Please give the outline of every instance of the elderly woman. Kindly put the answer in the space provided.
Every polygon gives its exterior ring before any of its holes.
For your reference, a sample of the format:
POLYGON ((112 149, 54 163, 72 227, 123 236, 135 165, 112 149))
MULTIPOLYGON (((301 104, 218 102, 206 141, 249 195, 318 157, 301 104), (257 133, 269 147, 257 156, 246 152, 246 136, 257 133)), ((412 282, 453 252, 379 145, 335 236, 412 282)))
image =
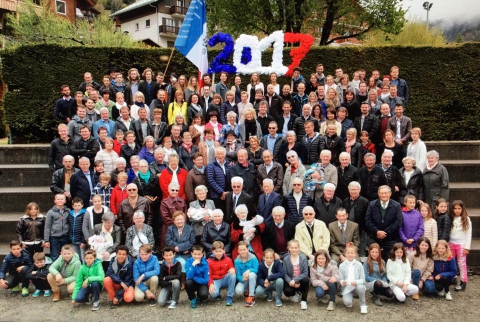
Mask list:
POLYGON ((149 170, 149 165, 146 160, 140 160, 139 165, 139 171, 137 176, 133 182, 137 185, 138 189, 138 194, 143 197, 147 198, 152 204, 152 209, 156 209, 153 207, 158 207, 158 202, 156 202, 160 195, 160 191, 157 177, 151 173, 150 168, 149 170))
POLYGON ((142 149, 140 150, 138 155, 142 160, 146 160, 149 164, 155 160, 154 155, 155 146, 154 137, 149 135, 150 136, 145 137, 142 149))
POLYGON ((263 163, 264 163, 263 158, 263 154, 264 148, 261 147, 259 138, 255 136, 251 136, 250 139, 250 146, 246 149, 247 151, 248 157, 248 161, 252 162, 255 166, 257 166, 263 163))
POLYGON ((139 254, 139 249, 141 245, 146 244, 150 244, 153 249, 155 246, 154 236, 152 227, 149 225, 144 223, 145 219, 144 213, 140 211, 136 211, 133 215, 133 219, 134 225, 128 228, 126 234, 126 239, 125 244, 128 248, 131 256, 136 258, 139 254))
POLYGON ((125 158, 121 157, 119 157, 115 162, 115 169, 110 173, 111 177, 110 183, 112 187, 115 187, 116 186, 118 182, 117 178, 119 173, 123 172, 126 173, 126 163, 127 165, 125 158))
POLYGON ((261 235, 266 227, 262 217, 260 215, 254 216, 248 212, 248 207, 244 204, 240 204, 235 209, 236 216, 233 220, 231 224, 232 257, 233 258, 237 258, 238 254, 237 245, 240 241, 246 241, 248 244, 249 251, 255 254, 260 263, 262 258, 263 248, 262 250, 261 235), (246 231, 244 228, 245 223, 248 227, 246 231), (255 235, 252 240, 251 234, 255 235))
POLYGON ((185 214, 181 211, 175 211, 172 217, 173 221, 173 225, 169 226, 167 230, 166 237, 166 245, 173 247, 175 251, 177 260, 182 264, 182 273, 185 273, 185 263, 187 259, 191 257, 191 251, 192 247, 195 243, 195 236, 193 228, 189 225, 185 223, 185 214))
POLYGON ((184 132, 183 135, 183 141, 181 145, 177 149, 178 154, 180 159, 180 162, 184 168, 188 171, 193 168, 194 164, 193 161, 193 157, 199 150, 197 146, 193 145, 192 138, 190 132, 184 132))
POLYGON ((97 152, 96 156, 95 157, 95 161, 99 160, 103 162, 104 166, 104 172, 109 173, 111 173, 114 169, 116 161, 119 157, 117 153, 113 150, 114 143, 113 139, 109 138, 106 138, 104 142, 105 146, 105 148, 97 152))
POLYGON ((160 214, 163 222, 163 226, 161 238, 160 243, 162 249, 165 245, 165 239, 167 232, 167 228, 173 224, 173 214, 177 211, 187 212, 186 204, 183 198, 179 197, 179 189, 180 187, 178 183, 173 182, 168 185, 168 192, 165 199, 163 199, 160 205, 160 214))
POLYGON ((296 133, 291 130, 286 133, 285 140, 282 145, 278 154, 274 160, 282 165, 284 170, 289 166, 289 162, 287 158, 288 151, 294 151, 297 155, 300 160, 305 160, 305 149, 302 143, 298 142, 296 133))
POLYGON ((171 155, 176 155, 177 153, 177 152, 173 146, 172 138, 169 136, 165 136, 162 142, 162 145, 164 153, 164 159, 167 164, 171 155))
POLYGON ((168 136, 172 134, 172 127, 176 125, 180 127, 180 134, 181 136, 184 132, 189 130, 189 127, 187 123, 185 115, 182 113, 177 113, 175 117, 175 121, 174 123, 169 125, 167 129, 166 134, 168 136))
POLYGON ((362 165, 362 161, 363 157, 362 152, 362 144, 358 142, 357 143, 356 137, 357 139, 357 130, 354 128, 350 128, 346 131, 346 135, 345 148, 346 152, 350 154, 351 160, 351 164, 358 169, 360 169, 362 165))
POLYGON ((222 209, 215 209, 212 213, 212 220, 205 225, 203 231, 201 240, 201 244, 204 248, 205 253, 207 258, 212 257, 212 246, 213 242, 217 241, 221 241, 225 246, 225 250, 226 254, 231 255, 231 239, 230 228, 229 224, 223 221, 223 217, 224 215, 222 209))
POLYGON ((188 173, 186 179, 185 186, 186 202, 189 203, 193 202, 196 199, 195 194, 195 190, 197 186, 202 185, 206 185, 205 171, 205 167, 203 164, 203 157, 201 153, 197 152, 193 157, 193 165, 192 169, 188 173))
POLYGON ((179 157, 176 153, 169 156, 168 167, 162 171, 160 177, 159 182, 163 198, 165 199, 169 194, 169 186, 171 183, 175 183, 179 186, 178 197, 185 199, 186 197, 184 189, 185 185, 186 177, 188 173, 186 170, 179 167, 179 157))
POLYGON ((408 144, 407 151, 407 156, 413 157, 416 161, 416 167, 422 172, 424 171, 427 163, 427 149, 425 143, 420 139, 421 135, 421 128, 416 127, 411 130, 411 136, 412 142, 408 144))
POLYGON ((235 112, 231 111, 227 113, 226 117, 227 123, 223 125, 220 136, 220 143, 223 144, 226 140, 226 134, 230 131, 234 131, 236 136, 240 138, 240 133, 239 126, 236 122, 237 118, 237 114, 235 112))
POLYGON ((404 186, 402 190, 401 188, 399 202, 404 205, 404 197, 407 195, 413 195, 416 197, 417 203, 421 205, 423 202, 424 198, 423 175, 421 170, 414 165, 416 165, 416 161, 412 156, 408 156, 403 159, 403 163, 404 167, 399 170, 402 177, 404 181, 404 186))
POLYGON ((95 225, 93 231, 93 235, 97 235, 103 237, 105 241, 111 243, 112 245, 105 249, 102 254, 100 254, 103 261, 102 265, 103 265, 105 272, 109 265, 110 257, 113 253, 115 253, 118 247, 121 243, 122 233, 120 227, 114 224, 115 218, 114 214, 111 212, 106 212, 102 217, 102 223, 95 225))
POLYGON ((239 138, 238 140, 234 131, 228 131, 226 135, 226 139, 224 144, 223 145, 226 151, 226 156, 228 161, 232 163, 232 164, 237 161, 237 154, 239 150, 243 148, 242 142, 239 138))
POLYGON ((167 168, 168 165, 165 159, 165 152, 162 147, 158 147, 155 151, 154 153, 155 161, 149 164, 149 168, 152 174, 159 178, 162 171, 167 168))
POLYGON ((427 164, 423 174, 423 179, 425 199, 423 200, 430 205, 431 209, 435 209, 435 203, 437 199, 442 198, 449 200, 449 175, 447 169, 443 165, 439 163, 439 154, 436 150, 432 150, 427 152, 427 164))
POLYGON ((131 168, 127 171, 128 179, 127 183, 132 183, 138 174, 139 170, 139 163, 141 159, 140 158, 138 155, 135 155, 130 158, 130 162, 131 168))
POLYGON ((250 136, 262 137, 262 130, 260 125, 256 118, 256 111, 252 108, 246 108, 244 111, 244 121, 239 124, 240 137, 245 147, 249 147, 249 142, 250 136))
POLYGON ((287 159, 289 164, 285 172, 283 183, 283 195, 286 195, 292 191, 292 182, 294 178, 299 178, 303 181, 306 169, 301 163, 296 152, 294 151, 289 151, 287 154, 287 159))
POLYGON ((215 136, 214 131, 212 128, 206 128, 204 131, 204 141, 199 143, 199 151, 203 156, 203 161, 205 166, 209 163, 214 161, 215 159, 215 148, 220 146, 220 145, 219 141, 215 140, 215 136))
POLYGON ((214 202, 211 200, 207 199, 208 188, 204 185, 198 185, 195 189, 195 193, 197 200, 191 202, 187 214, 190 222, 195 232, 196 244, 199 244, 203 233, 204 227, 211 219, 212 213, 216 208, 214 202))

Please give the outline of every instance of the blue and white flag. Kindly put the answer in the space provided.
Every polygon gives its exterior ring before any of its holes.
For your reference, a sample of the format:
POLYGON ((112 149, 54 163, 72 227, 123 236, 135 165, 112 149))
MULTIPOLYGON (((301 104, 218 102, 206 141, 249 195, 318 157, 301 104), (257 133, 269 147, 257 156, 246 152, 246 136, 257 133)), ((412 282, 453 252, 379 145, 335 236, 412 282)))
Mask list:
POLYGON ((206 0, 192 0, 178 35, 174 47, 180 52, 197 67, 202 75, 208 71, 208 60, 206 44, 207 44, 207 34, 206 11, 206 0))

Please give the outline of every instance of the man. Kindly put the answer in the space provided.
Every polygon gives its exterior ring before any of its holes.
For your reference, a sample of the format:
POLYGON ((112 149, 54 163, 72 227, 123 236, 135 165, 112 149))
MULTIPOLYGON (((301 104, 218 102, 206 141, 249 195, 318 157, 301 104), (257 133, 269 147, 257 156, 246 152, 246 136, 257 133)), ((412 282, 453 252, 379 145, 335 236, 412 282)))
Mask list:
MULTIPOLYGON (((230 174, 233 180, 234 177, 241 177, 244 183, 242 189, 252 197, 254 202, 256 202, 258 197, 259 192, 256 180, 256 166, 248 160, 248 153, 246 149, 242 148, 237 151, 237 162, 231 167, 230 174)), ((228 218, 228 211, 227 216, 228 218)))
POLYGON ((282 196, 273 190, 274 187, 272 179, 267 178, 263 180, 263 191, 264 193, 259 196, 257 208, 257 214, 264 218, 264 222, 266 223, 272 220, 271 213, 272 215, 272 209, 277 206, 281 206, 283 201, 282 196))
POLYGON ((171 133, 170 137, 172 141, 172 148, 176 150, 180 147, 182 146, 183 140, 181 136, 181 129, 179 125, 172 125, 171 129, 171 133))
POLYGON ((281 206, 277 206, 272 209, 271 216, 273 220, 271 220, 265 224, 265 228, 262 237, 262 243, 263 249, 270 248, 274 250, 275 254, 275 259, 280 260, 287 254, 288 254, 287 245, 290 240, 294 239, 295 229, 295 224, 284 218, 286 216, 285 209, 281 206))
POLYGON ((133 121, 132 126, 132 128, 135 134, 136 140, 137 145, 142 146, 143 146, 144 141, 147 136, 153 136, 153 129, 150 121, 147 117, 147 111, 145 107, 140 107, 138 111, 139 119, 133 121))
POLYGON ((73 146, 74 142, 68 135, 68 126, 62 123, 58 125, 58 131, 59 137, 53 140, 50 146, 48 158, 48 163, 49 169, 53 172, 63 167, 63 160, 64 156, 69 155, 73 146))
POLYGON ((253 199, 251 195, 244 191, 243 188, 244 181, 242 177, 232 177, 231 184, 232 191, 226 193, 225 197, 226 211, 224 219, 229 225, 233 222, 233 218, 236 216, 235 209, 238 205, 243 204, 247 205, 249 215, 253 217, 256 213, 253 203, 253 199))
POLYGON ((85 72, 84 75, 84 82, 81 83, 78 88, 78 91, 80 91, 84 93, 86 92, 86 87, 87 85, 91 85, 94 89, 99 90, 101 86, 100 84, 94 81, 91 73, 89 72, 85 72))
POLYGON ((268 109, 270 115, 275 119, 277 116, 282 114, 283 99, 277 94, 275 93, 274 86, 273 84, 269 84, 268 86, 267 84, 267 94, 265 98, 268 103, 269 108, 268 109))
POLYGON ((282 135, 277 133, 278 127, 276 122, 271 120, 268 124, 268 134, 264 135, 262 139, 261 140, 260 144, 263 149, 266 150, 270 151, 273 155, 274 159, 278 154, 281 148, 284 141, 282 135))
POLYGON ((403 218, 401 206, 398 202, 390 199, 392 193, 390 187, 384 185, 379 187, 378 192, 378 196, 379 198, 370 202, 366 213, 365 224, 370 238, 375 242, 379 244, 382 250, 382 258, 386 263, 388 259, 390 251, 395 243, 399 241, 399 230, 403 224, 403 218))
POLYGON ((92 90, 89 94, 88 98, 92 99, 95 105, 99 100, 99 94, 98 90, 92 90))
POLYGON ((76 91, 74 95, 74 100, 72 104, 70 105, 69 116, 71 119, 76 115, 78 106, 84 106, 86 101, 84 100, 84 96, 82 92, 78 91, 76 91))
POLYGON ((51 182, 50 189, 54 195, 59 194, 63 194, 67 197, 67 202, 66 204, 68 208, 71 208, 71 202, 72 198, 70 193, 71 187, 70 183, 71 181, 71 177, 76 173, 80 171, 79 169, 74 167, 75 160, 73 156, 69 155, 65 155, 63 158, 63 168, 58 169, 53 173, 51 182))
MULTIPOLYGON (((357 94, 356 95, 356 100, 357 100, 359 104, 363 102, 368 100, 368 91, 366 82, 362 81, 360 81, 359 86, 359 90, 357 94)), ((357 115, 351 115, 349 116, 353 121, 357 116, 358 118, 358 113, 354 113, 357 115)))
POLYGON ((301 142, 305 134, 305 130, 304 125, 306 121, 311 120, 314 124, 314 130, 315 132, 319 132, 320 128, 318 121, 311 114, 311 105, 307 103, 303 107, 301 116, 297 117, 297 118, 294 123, 293 127, 293 131, 295 131, 297 135, 297 141, 301 142))
POLYGON ((90 120, 92 123, 92 124, 100 119, 99 113, 95 108, 95 101, 91 98, 87 98, 85 102, 86 110, 86 118, 90 120))
POLYGON ((159 147, 155 149, 154 154, 155 161, 154 161, 149 165, 149 169, 151 173, 159 178, 162 171, 168 167, 168 164, 164 161, 165 156, 165 152, 162 147, 159 147))
POLYGON ((95 132, 96 138, 100 146, 100 149, 105 149, 105 144, 106 140, 108 137, 108 132, 106 128, 104 127, 99 127, 97 130, 96 134, 95 132))
POLYGON ((359 174, 359 181, 362 187, 361 195, 365 198, 371 201, 376 199, 379 187, 387 184, 384 172, 381 168, 375 165, 376 159, 376 155, 372 153, 368 153, 364 155, 365 166, 360 169, 359 174))
POLYGON ((304 83, 300 83, 297 88, 297 92, 295 92, 293 96, 294 104, 293 103, 294 112, 298 115, 300 115, 303 109, 303 106, 308 103, 308 95, 305 94, 306 85, 304 83))
POLYGON ((372 73, 371 77, 373 77, 375 81, 376 86, 379 88, 381 88, 383 85, 383 83, 381 79, 380 78, 380 73, 377 68, 372 71, 372 73))
POLYGON ((283 114, 277 116, 276 120, 278 127, 276 132, 281 133, 284 138, 286 137, 286 133, 291 130, 293 130, 294 123, 296 119, 298 116, 292 113, 291 114, 292 107, 292 103, 287 100, 283 102, 282 111, 283 109, 283 114))
POLYGON ((108 93, 108 100, 111 101, 115 101, 114 90, 114 85, 113 87, 114 79, 115 78, 111 79, 109 75, 104 75, 102 79, 102 85, 99 90, 102 96, 105 91, 108 93), (113 80, 113 84, 112 82, 113 80))
POLYGON ((397 89, 397 95, 403 99, 405 103, 407 102, 409 98, 409 94, 407 82, 403 79, 399 78, 399 68, 396 66, 392 66, 390 72, 391 79, 390 81, 390 85, 395 85, 397 89))
POLYGON ((391 150, 386 149, 381 157, 381 162, 380 166, 383 171, 385 175, 386 181, 386 185, 388 185, 393 193, 393 199, 399 202, 400 195, 400 191, 405 190, 405 182, 398 168, 392 165, 393 153, 391 150))
POLYGON ((99 112, 104 107, 108 109, 109 114, 109 118, 112 119, 112 114, 113 108, 116 108, 115 103, 115 102, 110 99, 110 95, 108 90, 104 89, 103 88, 100 92, 101 97, 97 102, 95 105, 95 109, 99 112))
POLYGON ((293 109, 294 103, 294 101, 293 96, 291 92, 291 88, 289 84, 284 84, 282 88, 280 96, 283 100, 284 102, 289 101, 293 109))
POLYGON ((117 93, 121 93, 125 95, 125 89, 126 85, 124 82, 123 76, 122 73, 117 73, 115 77, 115 82, 112 82, 112 95, 114 95, 110 98, 113 102, 114 101, 116 100, 116 95, 117 93))
POLYGON ((75 141, 71 151, 72 155, 78 160, 83 157, 88 158, 93 170, 93 165, 95 157, 97 153, 100 149, 100 145, 98 141, 91 136, 91 131, 89 125, 82 125, 80 130, 80 134, 81 138, 79 140, 75 141))
POLYGON ((360 184, 356 181, 352 181, 348 186, 348 189, 350 196, 344 199, 342 205, 346 210, 348 214, 348 219, 358 224, 359 226, 360 241, 359 254, 360 257, 364 257, 366 253, 366 247, 368 239, 365 226, 365 217, 369 202, 366 198, 360 196, 361 188, 360 184))
POLYGON ((259 88, 255 90, 254 102, 252 103, 254 108, 257 113, 258 114, 260 102, 265 100, 264 96, 263 89, 259 88))
POLYGON ((326 183, 323 190, 323 195, 315 200, 315 209, 317 214, 316 219, 323 221, 327 225, 328 225, 335 220, 335 216, 338 209, 342 207, 342 200, 335 196, 335 185, 331 183, 326 183))
POLYGON ((144 77, 145 81, 140 83, 138 87, 138 90, 144 94, 145 99, 145 103, 148 107, 150 105, 152 101, 155 97, 159 89, 159 86, 156 81, 153 80, 153 73, 152 69, 148 68, 146 68, 143 72, 142 76, 144 77))
POLYGON ((93 124, 93 129, 94 135, 98 140, 98 132, 99 128, 104 127, 107 131, 107 136, 111 138, 115 138, 115 122, 109 118, 109 109, 103 106, 100 110, 100 118, 102 118, 93 124))
POLYGON ((263 137, 269 133, 268 128, 270 121, 274 121, 273 117, 267 114, 268 106, 268 105, 267 101, 263 100, 261 100, 258 105, 258 111, 257 120, 260 125, 262 132, 263 137))
POLYGON ((323 85, 325 82, 324 68, 323 64, 317 64, 316 69, 316 73, 315 75, 317 79, 317 84, 319 85, 323 85))
POLYGON ((343 200, 349 196, 348 185, 353 181, 359 181, 359 169, 350 164, 350 154, 346 152, 342 152, 339 157, 340 164, 337 168, 337 173, 338 177, 336 189, 336 196, 343 200))
MULTIPOLYGON (((212 84, 212 79, 210 74, 206 73, 202 76, 204 86, 208 86, 210 91, 209 92, 212 97, 215 92, 214 87, 212 84)), ((203 91, 199 94, 203 95, 205 94, 204 89, 205 89, 203 86, 203 91)))
POLYGON ((89 119, 86 116, 86 107, 84 106, 78 106, 77 109, 77 113, 68 124, 68 136, 74 141, 78 141, 81 137, 80 132, 80 128, 85 125, 89 126, 90 128, 93 127, 93 122, 89 119))
POLYGON ((410 118, 403 115, 404 111, 403 105, 397 103, 394 110, 395 116, 389 119, 388 124, 386 128, 392 130, 395 134, 395 141, 399 144, 403 146, 406 151, 410 138, 410 133, 412 129, 412 122, 410 118))
POLYGON ((164 89, 159 89, 156 94, 157 95, 155 99, 153 99, 149 107, 151 112, 150 114, 151 118, 150 121, 154 121, 153 120, 154 113, 153 112, 155 108, 158 108, 162 110, 162 119, 161 117, 162 122, 167 122, 167 117, 168 105, 166 101, 166 93, 164 89))
POLYGON ((385 104, 382 104, 380 108, 379 127, 379 133, 377 137, 377 140, 376 145, 380 142, 382 142, 383 136, 388 127, 388 124, 391 117, 390 111, 390 107, 388 104, 384 103, 385 104))
POLYGON ((361 103, 360 109, 361 111, 361 116, 356 117, 354 121, 354 125, 357 132, 357 138, 360 138, 361 132, 366 130, 369 134, 369 139, 374 143, 379 141, 378 132, 379 126, 379 122, 378 118, 374 115, 370 113, 370 104, 366 101, 361 103))
POLYGON ((388 104, 390 108, 390 114, 392 115, 394 114, 394 110, 396 105, 399 104, 403 106, 405 105, 405 100, 401 97, 399 97, 397 93, 397 89, 396 85, 389 85, 390 87, 390 96, 385 97, 387 98, 382 99, 383 103, 388 104))
POLYGON ((323 84, 319 84, 317 87, 317 92, 316 90, 317 97, 317 101, 320 105, 324 102, 325 98, 325 85, 323 84))
POLYGON ((303 161, 304 165, 309 166, 319 161, 319 157, 321 152, 326 149, 326 142, 324 137, 314 130, 314 120, 307 120, 304 124, 305 135, 301 141, 305 149, 305 153, 303 154, 307 157, 303 161))
POLYGON ((68 124, 70 121, 70 109, 75 100, 70 96, 70 89, 68 85, 62 85, 61 88, 61 92, 62 96, 61 98, 57 100, 55 107, 55 117, 56 117, 62 121, 63 123, 68 124))
POLYGON ((79 160, 79 166, 80 170, 72 175, 70 181, 70 194, 72 199, 78 197, 82 199, 83 203, 83 208, 86 209, 89 205, 91 194, 96 184, 94 175, 92 170, 90 172, 90 160, 86 157, 81 157, 79 160))
MULTIPOLYGON (((316 165, 317 171, 311 174, 311 178, 317 181, 321 182, 330 183, 336 186, 338 178, 337 175, 337 170, 335 166, 330 163, 332 156, 331 151, 327 150, 323 150, 320 154, 320 163, 316 165)), ((314 192, 312 196, 314 201, 317 199, 322 197, 324 186, 320 184, 320 185, 317 184, 314 192)))
MULTIPOLYGON (((139 212, 143 212, 145 215, 145 223, 152 226, 153 220, 153 214, 150 205, 146 198, 138 195, 138 188, 136 184, 130 182, 127 186, 128 199, 123 200, 120 204, 120 208, 118 216, 118 224, 122 229, 123 234, 125 235, 128 228, 134 225, 133 221, 133 217, 134 213, 139 212)), ((160 234, 160 232, 155 232, 155 235, 160 234)))
POLYGON ((213 200, 216 207, 222 210, 225 215, 226 212, 225 197, 231 186, 228 184, 231 182, 230 178, 230 173, 231 167, 229 162, 226 162, 226 151, 224 147, 215 147, 215 160, 207 164, 205 171, 206 177, 207 182, 209 199, 213 200))
POLYGON ((259 165, 257 169, 257 184, 260 189, 263 185, 264 180, 268 178, 272 180, 272 183, 274 187, 273 189, 277 194, 282 194, 282 189, 284 173, 283 168, 279 163, 273 161, 273 154, 268 150, 263 150, 262 156, 264 163, 259 165))
POLYGON ((170 76, 170 82, 166 87, 165 89, 168 97, 168 104, 172 103, 174 101, 176 89, 176 85, 178 78, 176 74, 177 73, 171 73, 170 76))
POLYGON ((203 158, 203 156, 200 152, 196 152, 193 157, 193 165, 192 169, 188 173, 186 178, 185 187, 185 191, 187 199, 187 205, 196 200, 195 192, 195 188, 201 185, 206 186, 205 169, 203 158))
MULTIPOLYGON (((344 255, 345 246, 349 243, 353 243, 357 247, 359 247, 360 243, 359 227, 358 224, 352 221, 348 220, 348 216, 347 211, 343 208, 339 208, 336 213, 337 220, 329 224, 328 227, 330 234, 330 254, 331 258, 339 264, 346 259, 344 255)), ((360 259, 357 253, 357 260, 361 260, 360 259)))
POLYGON ((292 95, 296 96, 295 95, 299 92, 298 86, 301 84, 303 84, 304 85, 303 90, 305 90, 306 81, 305 80, 301 74, 302 68, 297 66, 298 67, 294 67, 293 71, 291 89, 292 87, 292 95))
POLYGON ((120 150, 120 156, 124 158, 126 160, 128 168, 130 168, 131 167, 130 162, 130 158, 134 155, 138 155, 141 149, 141 145, 138 145, 136 142, 135 132, 131 130, 126 132, 125 139, 126 137, 127 144, 122 145, 121 149, 120 150))
POLYGON ((302 210, 303 220, 295 226, 295 239, 299 242, 300 250, 308 259, 309 264, 313 263, 315 253, 319 250, 322 249, 328 252, 330 241, 330 234, 328 229, 324 222, 315 218, 315 211, 311 206, 307 206, 302 210))
POLYGON ((336 84, 340 84, 341 79, 343 76, 343 72, 342 68, 336 68, 335 71, 335 82, 336 84))
POLYGON ((299 178, 293 178, 291 186, 292 192, 285 195, 284 197, 283 206, 286 212, 286 218, 294 224, 298 224, 303 219, 302 214, 303 209, 307 206, 313 206, 313 201, 310 195, 303 190, 303 180, 299 178))
POLYGON ((133 100, 137 91, 139 87, 139 83, 141 83, 139 74, 138 69, 134 68, 131 68, 128 72, 128 78, 127 76, 128 81, 125 86, 125 102, 126 102, 128 106, 130 106, 134 103, 133 100))
POLYGON ((122 130, 125 136, 128 131, 133 130, 133 123, 134 119, 130 116, 129 108, 126 106, 122 106, 120 109, 120 117, 116 119, 115 126, 115 133, 117 129, 118 130, 122 130))

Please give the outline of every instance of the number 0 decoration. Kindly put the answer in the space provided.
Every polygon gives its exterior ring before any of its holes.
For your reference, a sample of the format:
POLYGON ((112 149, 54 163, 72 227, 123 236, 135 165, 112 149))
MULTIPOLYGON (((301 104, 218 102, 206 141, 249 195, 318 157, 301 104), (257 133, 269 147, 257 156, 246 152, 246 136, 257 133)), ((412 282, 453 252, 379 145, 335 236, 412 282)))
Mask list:
POLYGON ((224 43, 225 45, 223 49, 215 58, 210 65, 209 73, 219 73, 224 71, 230 74, 236 73, 245 74, 251 74, 255 72, 262 74, 269 74, 273 72, 280 76, 285 75, 289 77, 293 74, 293 68, 299 65, 310 49, 314 42, 314 37, 306 34, 294 33, 280 31, 276 31, 259 41, 258 37, 250 35, 241 34, 234 44, 232 36, 221 32, 213 35, 208 41, 208 45, 212 47, 219 43, 224 43), (283 55, 284 43, 300 43, 299 47, 291 49, 290 53, 293 62, 288 66, 283 66, 283 55), (262 52, 270 47, 273 46, 272 60, 270 66, 262 66, 262 52), (228 61, 233 51, 233 64, 229 64, 228 61))

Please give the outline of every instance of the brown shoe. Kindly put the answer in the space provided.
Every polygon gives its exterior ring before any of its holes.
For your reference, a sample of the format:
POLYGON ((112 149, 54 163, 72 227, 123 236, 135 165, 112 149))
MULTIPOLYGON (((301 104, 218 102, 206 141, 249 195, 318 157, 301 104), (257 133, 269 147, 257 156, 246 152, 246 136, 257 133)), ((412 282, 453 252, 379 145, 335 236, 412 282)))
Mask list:
POLYGON ((60 290, 56 292, 53 292, 53 302, 56 302, 60 300, 60 290))
POLYGON ((413 294, 412 297, 413 300, 419 300, 420 296, 418 293, 417 294, 413 294))

